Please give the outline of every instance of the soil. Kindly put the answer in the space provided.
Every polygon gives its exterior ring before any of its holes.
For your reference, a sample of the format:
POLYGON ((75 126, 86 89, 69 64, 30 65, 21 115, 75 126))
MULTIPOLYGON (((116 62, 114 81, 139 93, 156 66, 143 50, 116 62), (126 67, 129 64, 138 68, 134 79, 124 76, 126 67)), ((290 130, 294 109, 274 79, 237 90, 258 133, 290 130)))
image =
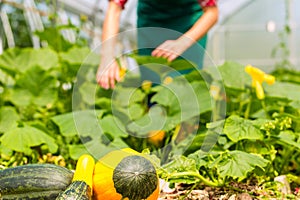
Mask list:
POLYGON ((287 195, 279 192, 275 192, 271 190, 268 190, 256 185, 255 183, 251 184, 247 183, 248 184, 242 183, 232 183, 227 187, 210 187, 200 186, 197 188, 192 188, 192 186, 181 184, 176 185, 174 188, 170 188, 166 185, 162 188, 160 196, 158 200, 287 200, 291 199, 300 200, 300 194, 296 195, 292 194, 287 195))

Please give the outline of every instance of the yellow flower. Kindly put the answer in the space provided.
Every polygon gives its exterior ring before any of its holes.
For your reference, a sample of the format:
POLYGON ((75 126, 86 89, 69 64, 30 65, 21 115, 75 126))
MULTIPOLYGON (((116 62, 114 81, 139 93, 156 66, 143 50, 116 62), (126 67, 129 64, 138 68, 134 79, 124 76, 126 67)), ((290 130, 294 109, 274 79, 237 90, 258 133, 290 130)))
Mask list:
POLYGON ((275 77, 271 75, 267 74, 261 70, 257 68, 250 65, 248 65, 245 67, 245 71, 251 76, 252 80, 252 87, 256 89, 256 94, 258 99, 263 99, 265 98, 264 91, 262 85, 262 84, 264 81, 268 84, 270 85, 274 83, 275 81, 275 77))
POLYGON ((121 82, 124 78, 127 71, 128 70, 124 67, 120 67, 119 70, 119 74, 121 82))
POLYGON ((214 100, 218 100, 220 96, 220 87, 216 85, 211 85, 210 88, 210 94, 213 98, 214 100))
POLYGON ((120 81, 123 81, 125 76, 127 72, 127 64, 126 60, 122 57, 118 57, 120 58, 116 58, 116 61, 119 67, 119 73, 120 81))
POLYGON ((168 84, 170 84, 173 80, 173 78, 169 76, 167 76, 163 81, 163 83, 167 85, 168 84))
POLYGON ((147 93, 151 90, 152 84, 153 83, 149 80, 144 80, 141 85, 142 89, 147 93))

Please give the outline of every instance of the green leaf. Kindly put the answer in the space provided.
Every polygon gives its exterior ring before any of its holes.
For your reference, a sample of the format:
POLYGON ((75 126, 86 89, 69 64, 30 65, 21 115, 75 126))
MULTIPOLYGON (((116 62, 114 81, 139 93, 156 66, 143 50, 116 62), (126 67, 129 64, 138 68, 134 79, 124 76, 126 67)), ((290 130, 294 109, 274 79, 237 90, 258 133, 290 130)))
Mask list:
POLYGON ((38 66, 44 70, 49 70, 52 68, 57 66, 59 61, 58 56, 56 52, 48 48, 36 49, 31 48, 27 48, 21 49, 16 48, 4 52, 1 56, 0 59, 0 66, 4 71, 16 73, 17 72, 24 72, 31 68, 31 67, 38 66))
POLYGON ((49 46, 54 49, 58 52, 61 51, 65 51, 75 45, 73 44, 72 44, 64 38, 62 34, 61 35, 61 30, 66 27, 50 26, 52 27, 47 27, 42 31, 36 31, 35 34, 39 37, 41 41, 46 41, 49 46))
POLYGON ((80 93, 82 97, 83 101, 89 105, 94 105, 96 100, 96 94, 98 87, 99 86, 95 84, 90 82, 87 82, 83 83, 79 89, 80 93))
POLYGON ((91 51, 90 48, 86 47, 77 47, 75 46, 71 48, 66 52, 65 52, 60 53, 62 60, 70 64, 71 65, 84 65, 97 66, 99 65, 100 57, 99 55, 91 51))
POLYGON ((36 66, 31 68, 23 74, 17 79, 16 78, 16 83, 15 87, 10 90, 10 96, 9 100, 15 104, 19 106, 26 106, 32 102, 40 106, 44 106, 48 104, 53 104, 57 98, 56 79, 50 75, 50 74, 39 67, 36 66))
POLYGON ((28 105, 32 102, 34 98, 33 95, 26 90, 24 89, 19 89, 15 88, 14 90, 13 88, 9 90, 8 100, 12 102, 15 105, 19 107, 24 107, 28 105))
POLYGON ((56 80, 44 70, 42 68, 35 66, 26 71, 21 77, 16 80, 16 84, 18 88, 23 88, 28 90, 29 92, 35 96, 37 96, 39 95, 41 91, 46 90, 51 88, 55 88, 56 82, 56 80))
POLYGON ((292 101, 290 104, 290 106, 298 110, 300 110, 300 100, 296 100, 298 101, 292 101))
POLYGON ((237 142, 244 139, 255 140, 262 140, 263 138, 263 134, 258 127, 254 126, 252 122, 251 121, 235 115, 231 115, 233 116, 228 117, 225 121, 224 129, 223 130, 224 134, 226 134, 228 138, 234 142, 237 142))
POLYGON ((1 55, 0 56, 0 69, 1 69, 6 73, 9 75, 14 77, 17 72, 18 72, 17 68, 18 64, 16 63, 16 59, 19 54, 21 53, 21 49, 15 48, 9 48, 1 55))
POLYGON ((97 159, 99 159, 108 153, 113 150, 118 150, 123 148, 127 148, 128 146, 124 141, 119 138, 114 139, 112 142, 107 145, 102 143, 100 139, 98 138, 96 138, 84 144, 84 146, 88 152, 92 155, 97 159))
MULTIPOLYGON (((15 79, 14 81, 13 75, 10 76, 5 72, 1 69, 1 65, 0 67, 0 83, 6 86, 10 86, 15 84, 15 79)), ((2 91, 2 94, 5 93, 5 89, 2 87, 1 85, 1 90, 3 90, 4 89, 4 91, 2 91)))
POLYGON ((129 116, 131 120, 136 120, 142 117, 145 112, 145 108, 140 104, 134 103, 133 105, 132 103, 128 109, 129 109, 129 116))
POLYGON ((102 134, 102 130, 99 124, 99 119, 97 118, 101 117, 104 111, 100 110, 86 110, 82 111, 75 111, 73 112, 55 116, 51 118, 54 123, 58 126, 61 134, 66 137, 72 137, 78 135, 83 136, 87 136, 98 137, 102 134))
POLYGON ((288 145, 286 146, 289 148, 291 146, 295 147, 299 149, 300 149, 300 139, 298 143, 296 140, 297 138, 294 132, 290 131, 281 131, 278 137, 280 141, 281 141, 288 145))
POLYGON ((244 90, 246 85, 251 86, 251 82, 252 82, 251 78, 245 71, 245 66, 235 62, 231 62, 227 61, 222 65, 217 68, 218 72, 218 74, 215 70, 215 68, 210 68, 204 69, 210 73, 214 80, 219 80, 221 77, 221 80, 225 86, 226 87, 239 90, 244 90))
POLYGON ((83 144, 78 144, 80 145, 68 145, 69 153, 71 158, 75 160, 78 160, 81 155, 85 154, 89 154, 88 150, 86 148, 83 144))
POLYGON ((167 118, 166 114, 163 108, 164 107, 158 106, 160 105, 155 105, 150 108, 148 113, 141 118, 135 121, 134 121, 127 126, 128 130, 137 134, 140 136, 146 136, 149 131, 156 130, 165 130, 167 125, 168 125, 167 118))
POLYGON ((180 121, 184 121, 189 119, 200 114, 211 110, 211 98, 207 87, 205 83, 201 81, 197 81, 190 83, 186 81, 182 81, 178 79, 174 79, 173 83, 166 85, 160 90, 152 97, 151 102, 155 102, 167 108, 167 112, 168 116, 176 115, 180 121))
POLYGON ((191 174, 199 174, 198 170, 197 169, 196 163, 194 159, 188 158, 184 156, 181 156, 176 158, 172 161, 162 166, 162 170, 158 172, 162 178, 166 179, 170 182, 173 182, 190 184, 194 183, 198 181, 196 177, 191 174), (176 174, 176 176, 173 175, 176 174), (183 172, 182 174, 180 173, 183 172))
POLYGON ((198 67, 197 66, 195 63, 194 63, 185 59, 177 59, 175 60, 170 63, 170 67, 173 67, 171 68, 178 71, 191 69, 192 70, 198 67))
POLYGON ((112 104, 111 101, 112 101, 111 98, 103 97, 98 98, 96 100, 96 104, 95 102, 96 106, 97 106, 104 110, 104 109, 107 110, 111 111, 112 104))
POLYGON ((17 126, 17 121, 21 119, 20 118, 14 107, 11 107, 8 106, 0 108, 0 133, 6 132, 7 131, 17 126))
POLYGON ((168 60, 162 57, 157 57, 149 56, 134 54, 130 54, 129 56, 135 59, 138 64, 140 65, 151 64, 151 63, 153 64, 157 63, 155 64, 167 65, 169 64, 168 60))
POLYGON ((191 70, 195 69, 197 65, 194 63, 185 59, 177 59, 171 62, 170 62, 166 59, 161 57, 157 57, 141 55, 132 54, 128 56, 130 56, 135 59, 138 64, 147 67, 161 76, 162 79, 169 74, 173 72, 181 71, 186 70, 191 70))
POLYGON ((298 101, 300 98, 300 93, 298 92, 290 92, 293 91, 300 91, 300 85, 298 84, 283 82, 276 82, 272 85, 264 84, 264 86, 263 86, 265 90, 266 96, 284 98, 288 98, 289 100, 298 101))
POLYGON ((267 166, 268 162, 268 161, 261 157, 257 155, 248 153, 241 151, 239 151, 235 150, 237 151, 231 151, 222 156, 221 162, 217 163, 217 168, 220 172, 220 175, 222 178, 229 177, 242 179, 246 177, 249 172, 251 172, 257 167, 263 170, 267 166))
POLYGON ((69 148, 70 155, 72 159, 77 160, 82 154, 86 154, 86 153, 90 154, 97 159, 101 158, 109 152, 113 150, 116 150, 128 147, 128 146, 124 141, 119 138, 114 139, 114 140, 107 145, 103 143, 100 139, 101 138, 93 138, 92 140, 83 144, 75 145, 70 145, 68 146, 69 148))
POLYGON ((157 93, 151 98, 151 102, 156 102, 155 106, 150 107, 149 112, 139 119, 136 120, 128 125, 129 130, 138 134, 142 136, 152 130, 163 130, 168 131, 176 127, 176 125, 184 121, 190 120, 192 118, 208 111, 211 110, 211 102, 210 95, 207 88, 206 84, 201 81, 196 81, 191 83, 177 79, 176 81, 175 78, 173 82, 165 86, 156 86, 161 88, 157 89, 157 93))
POLYGON ((18 152, 22 152, 26 154, 30 154, 31 152, 31 147, 38 146, 45 144, 48 146, 49 150, 51 153, 55 153, 57 151, 58 147, 53 138, 48 135, 44 132, 36 128, 26 125, 23 127, 17 127, 12 129, 8 131, 0 138, 2 145, 6 146, 6 147, 18 152))
POLYGON ((99 120, 99 121, 101 128, 104 133, 109 133, 113 138, 122 137, 126 137, 127 135, 126 129, 125 128, 121 121, 117 118, 111 115, 109 115, 99 120))
POLYGON ((115 90, 112 99, 113 99, 113 103, 112 101, 114 107, 118 106, 127 107, 134 103, 139 103, 143 101, 147 95, 144 93, 139 89, 135 88, 130 88, 132 87, 126 88, 120 87, 115 90))

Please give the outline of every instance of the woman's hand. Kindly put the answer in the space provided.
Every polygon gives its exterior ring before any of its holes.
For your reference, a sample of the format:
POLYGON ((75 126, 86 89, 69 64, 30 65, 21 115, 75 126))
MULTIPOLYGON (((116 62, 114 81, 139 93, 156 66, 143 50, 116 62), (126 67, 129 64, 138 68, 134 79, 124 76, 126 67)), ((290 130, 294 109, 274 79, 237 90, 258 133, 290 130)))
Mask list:
POLYGON ((152 56, 161 57, 168 59, 168 61, 172 61, 178 57, 194 43, 202 38, 218 20, 218 10, 217 6, 210 6, 212 7, 207 7, 203 8, 204 13, 189 30, 176 40, 168 40, 163 43, 156 48, 152 53, 152 56))
POLYGON ((97 82, 102 88, 107 89, 114 89, 117 82, 120 81, 120 71, 119 66, 116 60, 114 59, 111 60, 103 61, 99 66, 96 76, 96 80, 97 82))
POLYGON ((163 43, 156 48, 152 53, 152 56, 157 57, 161 57, 165 58, 169 61, 171 62, 172 61, 182 54, 185 51, 194 43, 194 41, 184 36, 183 36, 175 40, 168 40, 163 43))

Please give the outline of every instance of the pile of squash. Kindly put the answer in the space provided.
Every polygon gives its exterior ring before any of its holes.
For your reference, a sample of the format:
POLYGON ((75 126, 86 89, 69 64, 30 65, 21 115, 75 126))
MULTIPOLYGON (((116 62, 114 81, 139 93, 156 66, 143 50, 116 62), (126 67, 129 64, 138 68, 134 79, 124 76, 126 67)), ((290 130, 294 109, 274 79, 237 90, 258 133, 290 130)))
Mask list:
POLYGON ((75 172, 59 166, 51 164, 33 164, 9 168, 0 171, 0 200, 34 199, 65 200, 131 200, 157 200, 159 193, 159 180, 154 166, 151 161, 141 154, 129 148, 112 151, 103 157, 95 163, 94 158, 89 155, 82 155, 77 162, 75 172))

